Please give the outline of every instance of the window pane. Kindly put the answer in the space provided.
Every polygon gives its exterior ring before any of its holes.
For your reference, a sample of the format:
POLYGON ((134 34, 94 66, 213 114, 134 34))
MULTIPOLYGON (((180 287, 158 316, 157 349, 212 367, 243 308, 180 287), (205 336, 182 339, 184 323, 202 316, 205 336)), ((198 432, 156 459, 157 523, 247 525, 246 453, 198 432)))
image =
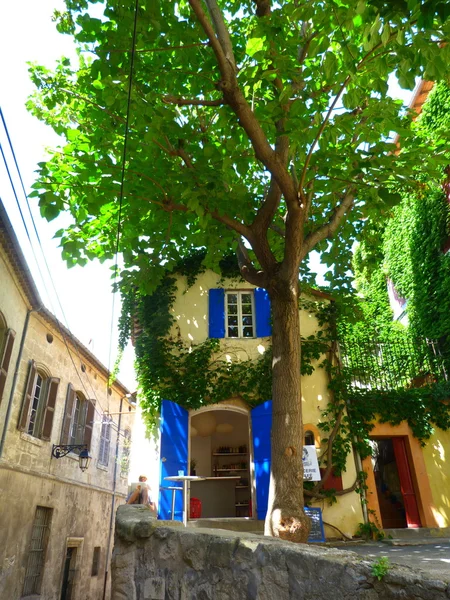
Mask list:
POLYGON ((242 320, 244 326, 252 326, 253 324, 252 319, 253 321, 252 316, 244 316, 242 320))
POLYGON ((252 313, 252 308, 251 304, 246 304, 242 305, 242 313, 244 314, 251 315, 252 313))
POLYGON ((243 337, 253 337, 253 327, 251 327, 245 326, 247 327, 243 327, 243 337))
POLYGON ((229 316, 228 319, 228 325, 231 326, 237 326, 238 324, 238 317, 236 316, 229 316))
POLYGON ((230 304, 232 305, 228 305, 228 314, 237 315, 238 311, 238 307, 237 304, 230 304))
POLYGON ((232 338, 238 337, 238 328, 236 327, 228 327, 228 337, 234 337, 232 338))
POLYGON ((237 304, 237 294, 227 294, 227 300, 228 304, 237 304))
POLYGON ((243 304, 244 303, 250 303, 251 305, 251 293, 243 293, 241 296, 243 304))

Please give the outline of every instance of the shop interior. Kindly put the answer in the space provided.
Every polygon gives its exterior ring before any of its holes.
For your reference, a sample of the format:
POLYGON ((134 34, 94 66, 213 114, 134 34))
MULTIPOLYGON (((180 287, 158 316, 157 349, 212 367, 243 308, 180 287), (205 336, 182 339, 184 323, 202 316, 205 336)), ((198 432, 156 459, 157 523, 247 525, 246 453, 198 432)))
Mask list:
POLYGON ((202 477, 202 481, 192 481, 190 486, 191 508, 191 518, 217 518, 252 517, 250 466, 249 418, 247 413, 230 410, 214 409, 191 416, 190 426, 190 474, 202 477))

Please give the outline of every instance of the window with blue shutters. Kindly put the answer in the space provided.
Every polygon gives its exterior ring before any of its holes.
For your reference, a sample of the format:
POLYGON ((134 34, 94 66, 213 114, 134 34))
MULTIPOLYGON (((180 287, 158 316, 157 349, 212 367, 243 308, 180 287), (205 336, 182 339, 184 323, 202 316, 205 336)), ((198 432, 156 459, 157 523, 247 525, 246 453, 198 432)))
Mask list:
POLYGON ((225 290, 221 288, 209 289, 209 338, 249 338, 268 337, 272 335, 271 324, 271 306, 268 292, 262 288, 256 288, 252 290, 225 290))

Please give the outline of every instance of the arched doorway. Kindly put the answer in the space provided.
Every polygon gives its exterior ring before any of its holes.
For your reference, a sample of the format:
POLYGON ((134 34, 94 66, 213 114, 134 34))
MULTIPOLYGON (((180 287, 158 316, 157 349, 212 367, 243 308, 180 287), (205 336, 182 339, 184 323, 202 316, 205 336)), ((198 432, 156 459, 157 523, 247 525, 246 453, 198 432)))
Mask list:
POLYGON ((250 428, 250 412, 243 402, 231 399, 230 403, 224 403, 208 406, 189 413, 189 457, 190 471, 203 478, 202 481, 191 482, 191 498, 198 500, 192 506, 201 506, 201 518, 245 518, 252 517, 252 495, 253 467, 250 428))

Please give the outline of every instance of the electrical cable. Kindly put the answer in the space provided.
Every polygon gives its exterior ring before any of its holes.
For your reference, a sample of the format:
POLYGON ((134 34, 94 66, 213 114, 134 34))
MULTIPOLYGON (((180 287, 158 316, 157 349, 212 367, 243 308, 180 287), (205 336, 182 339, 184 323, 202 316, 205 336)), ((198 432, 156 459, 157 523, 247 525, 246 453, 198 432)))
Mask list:
MULTIPOLYGON (((70 330, 65 313, 53 280, 49 266, 47 262, 40 238, 25 189, 23 181, 3 112, 0 107, 0 117, 8 140, 15 165, 22 187, 26 202, 37 239, 52 286, 63 316, 66 321, 66 326, 70 334, 70 338, 81 364, 82 361, 78 346, 78 341, 70 330)), ((55 313, 53 302, 41 270, 39 264, 25 219, 11 174, 8 163, 1 144, 0 145, 0 150, 10 183, 19 211, 37 268, 48 297, 53 313, 55 313)), ((58 319, 55 318, 57 326, 77 375, 88 399, 90 394, 78 370, 67 342, 67 337, 64 332, 58 319)), ((96 401, 102 412, 100 412, 95 403, 94 408, 95 412, 104 419, 106 414, 99 399, 98 398, 89 375, 85 373, 86 378, 88 381, 96 401)), ((110 422, 113 429, 118 432, 118 425, 112 418, 110 422)), ((107 380, 107 394, 108 392, 109 383, 107 380)))
MULTIPOLYGON (((121 177, 119 199, 119 208, 117 224, 116 244, 114 270, 114 277, 116 282, 118 269, 118 257, 120 244, 121 226, 122 210, 124 194, 124 185, 126 165, 127 146, 128 142, 131 98, 133 79, 134 63, 136 51, 137 20, 138 18, 138 0, 136 0, 134 16, 134 22, 131 49, 130 65, 128 87, 126 117, 124 127, 124 141, 122 153, 122 158, 121 177)), ((108 371, 110 371, 111 363, 112 345, 115 303, 115 289, 113 292, 111 315, 110 341, 108 365, 108 371)))

